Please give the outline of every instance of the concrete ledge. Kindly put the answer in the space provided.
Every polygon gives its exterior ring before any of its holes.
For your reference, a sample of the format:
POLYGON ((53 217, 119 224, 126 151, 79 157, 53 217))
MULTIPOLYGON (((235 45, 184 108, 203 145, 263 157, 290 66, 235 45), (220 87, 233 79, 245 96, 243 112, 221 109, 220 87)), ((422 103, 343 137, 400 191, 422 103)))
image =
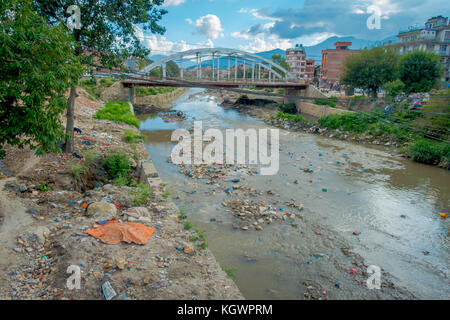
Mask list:
POLYGON ((325 105, 317 105, 313 103, 301 101, 299 101, 295 104, 297 104, 297 109, 299 113, 302 113, 310 115, 316 117, 320 117, 325 116, 331 114, 335 114, 348 112, 348 110, 341 109, 337 108, 333 108, 329 106, 325 105))

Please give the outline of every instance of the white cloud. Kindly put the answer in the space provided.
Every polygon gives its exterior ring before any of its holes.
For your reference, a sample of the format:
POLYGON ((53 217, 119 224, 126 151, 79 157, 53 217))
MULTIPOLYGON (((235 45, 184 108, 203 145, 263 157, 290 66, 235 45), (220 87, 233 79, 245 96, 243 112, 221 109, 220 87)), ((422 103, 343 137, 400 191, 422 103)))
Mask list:
POLYGON ((223 36, 221 22, 219 18, 215 15, 211 14, 207 14, 207 15, 201 17, 195 21, 195 25, 196 29, 197 32, 203 35, 208 39, 216 39, 223 36))
POLYGON ((285 50, 285 49, 293 47, 291 41, 287 39, 281 39, 273 35, 266 38, 263 36, 259 36, 250 41, 248 44, 239 46, 240 49, 245 51, 252 52, 258 52, 272 50, 278 48, 285 50))
POLYGON ((164 7, 173 6, 177 6, 185 2, 187 0, 165 0, 162 6, 164 7))
POLYGON ((253 15, 255 17, 259 19, 274 21, 282 21, 282 19, 280 18, 273 17, 263 14, 263 10, 259 9, 252 9, 242 8, 237 12, 240 13, 249 13, 253 15))
POLYGON ((194 44, 188 44, 183 40, 179 42, 174 42, 169 40, 163 36, 159 36, 159 37, 154 34, 149 35, 145 35, 142 29, 138 27, 135 27, 135 33, 138 39, 143 42, 144 46, 152 50, 151 54, 166 55, 170 55, 175 53, 197 48, 214 47, 214 44, 210 38, 206 42, 202 42, 194 44))

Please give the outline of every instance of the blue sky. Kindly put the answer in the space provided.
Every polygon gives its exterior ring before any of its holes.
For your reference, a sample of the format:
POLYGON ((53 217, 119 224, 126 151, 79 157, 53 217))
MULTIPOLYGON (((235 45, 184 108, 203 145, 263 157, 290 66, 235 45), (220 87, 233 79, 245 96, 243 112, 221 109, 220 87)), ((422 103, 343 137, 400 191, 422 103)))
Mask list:
POLYGON ((406 29, 411 25, 422 25, 428 17, 439 15, 449 16, 450 12, 447 0, 302 0, 196 0, 165 0, 165 7, 168 11, 160 23, 168 29, 163 36, 158 36, 138 30, 138 34, 149 48, 153 50, 152 54, 168 54, 197 47, 221 47, 236 48, 254 52, 265 51, 277 48, 285 49, 295 44, 314 45, 332 36, 354 36, 361 39, 374 40, 381 40, 398 33, 399 29, 406 29), (380 28, 367 28, 367 19, 374 14, 380 16, 380 28))

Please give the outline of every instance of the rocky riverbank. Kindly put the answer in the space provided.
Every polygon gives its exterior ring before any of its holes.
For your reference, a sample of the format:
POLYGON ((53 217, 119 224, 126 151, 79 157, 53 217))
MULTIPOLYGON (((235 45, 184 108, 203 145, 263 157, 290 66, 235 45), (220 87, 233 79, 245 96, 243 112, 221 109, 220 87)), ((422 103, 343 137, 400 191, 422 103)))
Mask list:
POLYGON ((102 104, 89 99, 82 89, 77 97, 75 126, 79 129, 75 138, 75 153, 71 155, 49 153, 37 159, 30 153, 9 149, 4 164, 12 174, 2 176, 0 183, 0 266, 2 276, 0 280, 0 299, 131 299, 244 299, 232 280, 226 276, 210 251, 197 246, 191 239, 196 235, 196 230, 185 230, 178 208, 165 196, 165 185, 159 178, 141 141, 125 142, 124 130, 139 132, 136 128, 128 125, 104 120, 97 120, 92 117, 102 104), (96 229, 116 219, 121 223, 138 221, 155 230, 146 244, 129 243, 107 244, 87 233, 90 228, 96 229), (104 170, 101 160, 113 152, 120 152, 127 155, 131 162, 133 179, 140 185, 119 185, 104 170), (67 286, 67 280, 71 274, 66 271, 71 264, 81 269, 81 288, 70 290, 67 286), (146 184, 150 194, 141 193, 146 184), (113 295, 104 288, 111 286, 113 295))

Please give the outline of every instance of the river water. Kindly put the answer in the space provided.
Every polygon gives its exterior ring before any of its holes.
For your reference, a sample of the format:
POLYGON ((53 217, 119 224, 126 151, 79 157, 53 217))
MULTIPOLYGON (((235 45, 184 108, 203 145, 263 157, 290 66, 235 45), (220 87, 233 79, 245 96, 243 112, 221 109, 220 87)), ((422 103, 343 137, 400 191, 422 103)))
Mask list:
POLYGON ((220 186, 206 184, 204 180, 192 179, 179 172, 179 167, 167 161, 174 145, 170 140, 172 131, 178 128, 192 128, 194 120, 202 120, 204 129, 208 127, 224 128, 268 128, 264 122, 232 110, 226 110, 219 106, 214 97, 199 89, 191 89, 172 104, 174 109, 183 111, 187 116, 186 120, 167 124, 156 114, 140 116, 140 128, 147 138, 146 147, 163 180, 168 183, 172 199, 180 206, 186 208, 188 219, 206 232, 209 247, 221 265, 235 269, 235 282, 247 299, 302 299, 305 291, 300 285, 306 281, 327 290, 332 298, 342 299, 375 298, 365 287, 355 285, 342 269, 352 266, 340 254, 340 248, 348 247, 363 258, 366 264, 379 266, 391 275, 394 283, 421 299, 450 299, 450 293, 448 265, 449 257, 448 243, 449 223, 439 216, 439 212, 448 212, 450 205, 450 173, 440 168, 419 164, 393 156, 382 148, 373 148, 303 133, 280 130, 280 168, 278 174, 271 176, 236 174, 244 185, 264 192, 271 190, 279 201, 280 211, 285 209, 285 202, 292 199, 304 205, 304 220, 297 229, 285 224, 272 224, 265 226, 263 231, 248 231, 234 230, 232 218, 220 203, 231 196, 219 189, 232 183, 224 181, 220 186), (333 288, 333 283, 342 283, 347 290, 333 288), (311 168, 312 173, 305 173, 303 168, 311 168))

